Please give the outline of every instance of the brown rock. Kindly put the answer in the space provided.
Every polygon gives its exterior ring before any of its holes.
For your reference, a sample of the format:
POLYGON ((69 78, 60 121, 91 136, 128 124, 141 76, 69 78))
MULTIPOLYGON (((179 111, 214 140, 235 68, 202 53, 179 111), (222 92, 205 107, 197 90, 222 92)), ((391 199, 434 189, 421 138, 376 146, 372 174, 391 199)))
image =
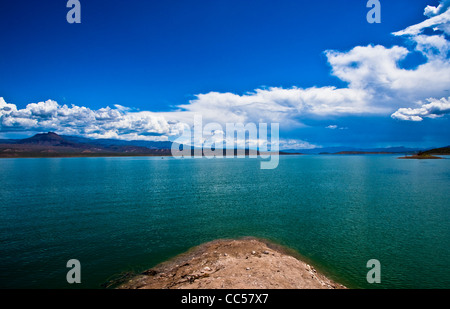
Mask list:
POLYGON ((251 289, 255 288, 262 289, 333 289, 345 287, 332 281, 307 264, 294 257, 281 248, 267 242, 253 238, 244 238, 237 240, 217 240, 198 246, 179 256, 139 275, 118 287, 124 289, 194 289, 198 288, 219 289, 251 289), (262 252, 263 254, 255 256, 254 252, 262 252), (248 257, 248 251, 253 254, 248 257))

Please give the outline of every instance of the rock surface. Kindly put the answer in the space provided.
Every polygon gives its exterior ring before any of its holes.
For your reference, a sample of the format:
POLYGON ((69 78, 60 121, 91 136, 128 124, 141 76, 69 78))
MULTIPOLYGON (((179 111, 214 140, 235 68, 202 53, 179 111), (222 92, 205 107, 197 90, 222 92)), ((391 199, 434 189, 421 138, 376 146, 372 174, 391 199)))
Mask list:
POLYGON ((272 244, 253 238, 246 238, 237 240, 218 240, 198 246, 171 260, 146 271, 120 286, 121 289, 236 289, 340 289, 345 287, 332 281, 317 271, 311 266, 301 261, 272 244))

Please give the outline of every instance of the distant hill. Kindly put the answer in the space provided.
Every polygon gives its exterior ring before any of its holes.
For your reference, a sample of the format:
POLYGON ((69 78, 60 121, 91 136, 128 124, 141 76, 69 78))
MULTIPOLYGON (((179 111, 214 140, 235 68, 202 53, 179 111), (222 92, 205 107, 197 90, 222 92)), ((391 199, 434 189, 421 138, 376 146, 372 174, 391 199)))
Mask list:
POLYGON ((443 158, 435 156, 436 155, 450 155, 450 146, 446 146, 446 147, 432 149, 425 151, 420 152, 414 155, 410 156, 399 157, 399 159, 443 159, 443 158))
MULTIPOLYGON (((170 156, 173 143, 169 141, 129 141, 110 139, 95 139, 73 136, 59 135, 53 132, 49 132, 22 139, 6 139, 0 140, 0 157, 58 157, 83 156, 170 156)), ((310 149, 294 149, 279 151, 280 155, 323 154, 345 155, 364 154, 406 154, 413 155, 450 154, 450 146, 428 150, 400 147, 376 148, 369 149, 345 147, 334 147, 310 149)), ((191 156, 195 152, 193 147, 188 146, 191 150, 191 156)), ((250 151, 246 148, 245 155, 249 155, 250 151)), ((251 153, 259 155, 262 154, 258 151, 251 153)), ((237 155, 237 149, 234 149, 233 154, 237 155)), ((226 155, 226 150, 224 150, 222 155, 226 155)))
POLYGON ((74 136, 68 136, 62 135, 61 137, 68 141, 79 143, 95 145, 100 146, 133 146, 144 147, 150 149, 171 149, 173 143, 169 141, 144 141, 134 140, 130 141, 113 139, 92 139, 74 136))
MULTIPOLYGON (((13 140, 0 140, 0 157, 6 158, 25 157, 88 157, 111 156, 172 156, 171 152, 172 142, 133 141, 128 141, 109 139, 94 139, 72 136, 61 136, 52 132, 39 134, 29 138, 13 140)), ((258 151, 252 151, 245 149, 244 151, 245 155, 253 154, 258 155, 263 154, 258 151)), ((288 153, 280 152, 281 155, 292 155, 301 153, 288 153)), ((194 155, 194 148, 187 145, 190 149, 191 156, 194 155)), ((238 155, 238 150, 234 148, 233 155, 238 155)), ((223 150, 223 156, 226 156, 226 150, 223 150)))
POLYGON ((306 154, 414 154, 424 150, 423 148, 417 148, 397 147, 375 148, 359 148, 351 147, 342 146, 338 147, 329 147, 309 149, 297 149, 283 150, 286 152, 300 152, 306 154))
POLYGON ((366 154, 393 154, 393 152, 381 151, 377 152, 371 151, 342 151, 340 152, 334 153, 332 154, 339 155, 349 155, 366 154))
POLYGON ((421 155, 450 155, 450 146, 445 146, 447 147, 437 148, 421 152, 418 153, 419 157, 421 155))
POLYGON ((64 137, 52 132, 39 134, 29 138, 17 140, 0 140, 0 157, 55 157, 78 156, 127 156, 131 155, 138 156, 153 156, 170 155, 170 149, 160 149, 156 148, 152 149, 145 147, 130 145, 116 145, 112 143, 108 144, 96 143, 93 139, 88 143, 84 143, 80 140, 64 137))
POLYGON ((55 133, 51 132, 47 133, 41 134, 38 134, 32 137, 23 139, 22 140, 18 140, 14 143, 17 145, 28 145, 26 144, 33 145, 51 146, 70 147, 75 147, 79 146, 79 145, 66 140, 62 137, 55 133))

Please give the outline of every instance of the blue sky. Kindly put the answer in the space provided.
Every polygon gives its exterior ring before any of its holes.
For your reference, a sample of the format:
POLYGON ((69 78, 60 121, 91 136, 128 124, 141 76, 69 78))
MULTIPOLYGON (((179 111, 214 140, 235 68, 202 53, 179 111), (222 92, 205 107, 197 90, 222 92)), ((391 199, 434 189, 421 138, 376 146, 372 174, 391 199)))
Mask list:
POLYGON ((117 1, 81 0, 81 24, 69 24, 66 20, 66 1, 1 1, 0 6, 0 107, 0 137, 17 137, 50 130, 65 134, 128 139, 174 139, 180 131, 176 123, 189 122, 193 112, 202 114, 206 122, 280 122, 280 135, 287 148, 346 145, 368 147, 377 146, 441 146, 450 144, 449 97, 450 82, 448 1, 381 0, 381 24, 369 24, 366 19, 366 0, 332 1, 198 1, 117 1), (437 17, 441 19, 403 33, 399 32, 437 17))

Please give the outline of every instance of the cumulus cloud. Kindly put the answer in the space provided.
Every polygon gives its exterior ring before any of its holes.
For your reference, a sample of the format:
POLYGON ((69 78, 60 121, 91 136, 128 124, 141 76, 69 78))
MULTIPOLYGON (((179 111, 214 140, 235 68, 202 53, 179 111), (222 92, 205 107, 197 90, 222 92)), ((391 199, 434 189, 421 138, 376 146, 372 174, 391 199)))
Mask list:
POLYGON ((347 87, 339 88, 331 86, 306 88, 295 87, 287 88, 274 87, 265 89, 258 89, 243 95, 213 92, 199 95, 187 104, 179 105, 180 110, 187 113, 201 113, 206 118, 212 121, 252 122, 278 122, 286 126, 301 125, 303 119, 314 117, 323 117, 349 115, 365 115, 369 114, 388 115, 400 108, 410 107, 413 102, 419 102, 431 97, 443 97, 448 93, 450 82, 450 63, 449 59, 450 43, 444 34, 425 35, 421 32, 428 27, 443 30, 447 29, 450 18, 449 1, 444 1, 437 7, 427 7, 425 16, 430 17, 424 22, 395 33, 393 35, 406 35, 406 40, 414 42, 414 50, 401 46, 386 47, 379 45, 357 46, 348 51, 326 50, 325 54, 332 70, 333 75, 348 83, 347 87), (402 68, 401 63, 413 50, 421 53, 426 57, 426 62, 411 69, 402 68))
POLYGON ((425 118, 438 118, 450 113, 450 97, 446 98, 442 98, 439 100, 431 98, 426 101, 430 102, 422 105, 416 108, 401 108, 391 115, 392 118, 401 120, 410 121, 421 121, 425 118))
POLYGON ((16 105, 12 104, 7 104, 3 97, 0 97, 0 117, 2 117, 11 113, 12 112, 17 111, 16 105))
POLYGON ((450 0, 442 0, 439 5, 436 7, 428 5, 425 9, 424 11, 424 15, 428 17, 433 17, 441 14, 445 12, 450 6, 450 0))
POLYGON ((185 112, 202 114, 204 118, 209 121, 241 123, 252 122, 256 123, 263 122, 267 123, 274 122, 286 125, 300 125, 299 117, 306 116, 324 116, 350 114, 377 113, 381 111, 368 108, 367 103, 369 98, 367 93, 358 89, 339 88, 333 87, 309 88, 305 89, 294 87, 288 89, 274 87, 266 89, 260 89, 241 95, 230 93, 223 93, 213 92, 198 95, 196 99, 192 100, 187 104, 178 106, 185 112))
POLYGON ((23 109, 17 109, 16 105, 6 103, 4 99, 0 97, 0 123, 1 131, 56 131, 62 134, 72 134, 95 138, 137 139, 146 140, 167 140, 167 136, 178 134, 180 129, 179 125, 167 122, 165 118, 155 113, 145 111, 139 112, 130 112, 129 109, 119 106, 112 108, 108 107, 95 110, 86 107, 61 105, 54 101, 50 100, 43 102, 29 104, 23 109))
POLYGON ((450 49, 450 42, 442 35, 434 35, 430 36, 422 35, 417 35, 411 39, 416 42, 416 50, 427 56, 428 59, 436 58, 440 58, 445 59, 447 56, 450 49))
MULTIPOLYGON (((411 101, 417 101, 432 96, 443 96, 450 83, 450 63, 446 57, 428 57, 428 61, 414 69, 403 69, 398 64, 410 53, 406 48, 397 46, 389 48, 382 46, 359 46, 354 48, 350 51, 345 53, 333 51, 327 51, 328 60, 332 66, 334 75, 349 83, 350 89, 359 89, 366 92, 371 99, 368 107, 387 110, 397 105, 409 105, 411 101)), ((422 52, 427 56, 427 51, 423 47, 422 52)), ((441 50, 447 48, 442 45, 441 50)))
POLYGON ((416 49, 420 51, 427 57, 428 61, 414 69, 402 69, 399 64, 410 52, 406 47, 394 46, 390 48, 379 45, 358 46, 347 52, 342 52, 330 50, 325 52, 333 74, 342 80, 348 83, 348 87, 340 88, 331 86, 304 88, 295 87, 287 88, 274 87, 263 89, 258 89, 242 95, 231 93, 212 92, 198 95, 187 104, 179 105, 180 110, 176 116, 179 120, 185 114, 200 113, 207 121, 226 122, 277 122, 285 126, 302 126, 302 119, 313 117, 324 117, 350 115, 363 115, 374 114, 383 115, 391 113, 400 107, 407 107, 413 102, 419 101, 429 97, 445 95, 450 83, 450 63, 444 55, 450 50, 448 41, 442 36, 427 37, 418 36, 416 49))

